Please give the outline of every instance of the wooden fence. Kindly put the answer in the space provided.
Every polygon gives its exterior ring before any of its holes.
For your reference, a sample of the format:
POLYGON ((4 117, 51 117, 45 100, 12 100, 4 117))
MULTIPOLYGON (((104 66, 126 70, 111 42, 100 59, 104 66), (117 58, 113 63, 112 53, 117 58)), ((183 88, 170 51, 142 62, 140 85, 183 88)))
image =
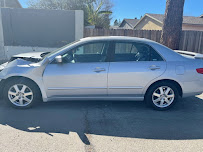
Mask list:
MULTIPOLYGON (((153 30, 152 31, 148 30, 137 30, 119 29, 85 29, 84 32, 84 37, 103 36, 127 36, 145 38, 150 39, 157 42, 160 42, 161 35, 161 31, 157 31, 153 30)), ((182 34, 180 43, 179 50, 183 50, 201 53, 203 53, 203 31, 183 31, 182 34)))

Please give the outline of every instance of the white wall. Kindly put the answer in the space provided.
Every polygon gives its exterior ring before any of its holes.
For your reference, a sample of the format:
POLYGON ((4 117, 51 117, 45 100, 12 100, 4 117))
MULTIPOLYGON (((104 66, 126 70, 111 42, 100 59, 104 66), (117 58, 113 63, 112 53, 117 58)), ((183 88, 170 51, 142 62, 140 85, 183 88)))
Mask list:
POLYGON ((82 10, 70 11, 49 10, 45 10, 41 9, 40 10, 32 9, 18 9, 0 8, 0 64, 5 61, 9 59, 13 55, 19 54, 21 53, 37 51, 40 52, 52 51, 56 49, 56 47, 60 47, 76 40, 83 38, 84 28, 84 14, 82 10), (35 22, 28 18, 31 17, 36 20, 36 24, 32 23, 35 22), (11 24, 11 21, 14 21, 12 22, 17 24, 11 24), (10 15, 14 15, 11 17, 10 15), (23 23, 23 27, 21 26, 23 23))
POLYGON ((4 42, 3 29, 2 22, 1 9, 0 11, 0 62, 3 60, 5 60, 5 56, 4 47, 4 42))
POLYGON ((84 28, 84 14, 82 10, 76 10, 75 13, 75 40, 79 40, 79 39, 83 38, 84 28))

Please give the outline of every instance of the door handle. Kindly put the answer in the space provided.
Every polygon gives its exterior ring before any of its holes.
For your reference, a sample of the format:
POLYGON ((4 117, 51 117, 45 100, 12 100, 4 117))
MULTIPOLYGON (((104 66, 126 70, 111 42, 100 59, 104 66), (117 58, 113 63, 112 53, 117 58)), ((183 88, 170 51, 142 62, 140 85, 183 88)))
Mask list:
POLYGON ((98 72, 107 71, 105 70, 107 69, 98 67, 94 69, 94 72, 98 72))
POLYGON ((160 69, 160 66, 153 65, 148 68, 151 70, 155 70, 160 69))

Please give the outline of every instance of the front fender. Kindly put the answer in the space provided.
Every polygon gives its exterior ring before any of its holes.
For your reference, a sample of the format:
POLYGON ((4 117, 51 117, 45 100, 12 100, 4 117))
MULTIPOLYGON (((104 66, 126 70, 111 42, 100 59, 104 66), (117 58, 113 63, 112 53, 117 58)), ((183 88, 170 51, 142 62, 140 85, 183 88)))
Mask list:
POLYGON ((0 79, 5 80, 12 77, 24 77, 29 79, 33 81, 37 84, 40 89, 42 96, 43 100, 46 101, 47 97, 45 89, 43 84, 43 80, 42 76, 45 68, 48 63, 48 60, 42 64, 38 63, 34 63, 34 65, 32 62, 26 61, 22 59, 16 59, 8 64, 0 73, 0 79))

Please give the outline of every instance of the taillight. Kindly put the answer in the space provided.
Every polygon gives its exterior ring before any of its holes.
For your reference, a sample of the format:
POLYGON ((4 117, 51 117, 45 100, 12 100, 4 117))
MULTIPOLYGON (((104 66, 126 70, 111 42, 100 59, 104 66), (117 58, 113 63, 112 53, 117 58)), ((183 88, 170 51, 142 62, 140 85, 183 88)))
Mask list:
POLYGON ((200 68, 196 69, 197 72, 201 74, 203 74, 203 68, 200 68))

